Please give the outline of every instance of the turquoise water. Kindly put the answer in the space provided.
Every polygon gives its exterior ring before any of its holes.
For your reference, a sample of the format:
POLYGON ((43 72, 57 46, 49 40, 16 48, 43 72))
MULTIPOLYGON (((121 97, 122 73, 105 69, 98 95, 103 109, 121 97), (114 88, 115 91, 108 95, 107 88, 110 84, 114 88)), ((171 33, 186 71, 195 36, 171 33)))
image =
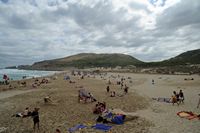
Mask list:
POLYGON ((0 78, 1 82, 3 80, 3 76, 4 74, 8 75, 11 80, 21 80, 23 76, 26 76, 26 78, 39 77, 51 75, 55 74, 57 71, 46 71, 30 70, 26 70, 10 69, 0 69, 0 78))

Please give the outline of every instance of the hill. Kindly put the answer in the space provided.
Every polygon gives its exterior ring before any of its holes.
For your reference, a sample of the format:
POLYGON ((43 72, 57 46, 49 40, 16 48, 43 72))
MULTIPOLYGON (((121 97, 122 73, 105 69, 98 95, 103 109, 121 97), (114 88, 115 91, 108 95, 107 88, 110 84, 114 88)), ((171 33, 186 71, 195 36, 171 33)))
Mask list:
POLYGON ((166 66, 164 67, 169 66, 173 66, 188 65, 193 65, 200 64, 200 49, 195 49, 197 50, 193 50, 185 52, 179 55, 174 57, 167 60, 162 61, 158 62, 153 62, 145 63, 141 64, 141 67, 159 67, 166 66))
POLYGON ((175 64, 181 65, 196 64, 200 64, 200 49, 198 49, 196 50, 188 51, 181 54, 175 57, 168 60, 163 61, 163 63, 165 63, 171 65, 177 65, 175 64))
MULTIPOLYGON (((79 68, 100 67, 113 67, 120 66, 124 67, 130 65, 135 65, 142 64, 143 62, 129 55, 121 54, 102 54, 86 53, 83 53, 79 54, 63 58, 51 60, 47 60, 39 62, 37 62, 30 66, 25 66, 25 69, 34 69, 39 70, 37 69, 48 70, 62 70, 66 68, 72 67, 79 68)), ((19 66, 19 68, 24 69, 23 66, 19 66)))

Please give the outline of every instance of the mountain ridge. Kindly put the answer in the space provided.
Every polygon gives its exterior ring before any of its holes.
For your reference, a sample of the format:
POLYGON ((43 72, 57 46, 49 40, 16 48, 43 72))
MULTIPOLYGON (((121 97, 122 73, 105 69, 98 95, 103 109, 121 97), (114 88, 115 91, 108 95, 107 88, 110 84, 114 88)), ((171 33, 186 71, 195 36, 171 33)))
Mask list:
POLYGON ((132 65, 138 67, 161 67, 172 66, 185 65, 196 64, 200 64, 200 49, 195 49, 197 50, 192 50, 184 52, 172 58, 163 61, 153 62, 144 62, 135 58, 135 57, 129 55, 116 53, 109 54, 107 53, 95 54, 97 53, 81 53, 61 58, 49 60, 39 61, 41 62, 36 62, 31 65, 27 66, 29 65, 18 66, 19 69, 26 69, 47 70, 53 70, 58 69, 62 70, 70 67, 75 68, 81 68, 102 67, 113 67, 111 68, 118 66, 124 67, 132 65))

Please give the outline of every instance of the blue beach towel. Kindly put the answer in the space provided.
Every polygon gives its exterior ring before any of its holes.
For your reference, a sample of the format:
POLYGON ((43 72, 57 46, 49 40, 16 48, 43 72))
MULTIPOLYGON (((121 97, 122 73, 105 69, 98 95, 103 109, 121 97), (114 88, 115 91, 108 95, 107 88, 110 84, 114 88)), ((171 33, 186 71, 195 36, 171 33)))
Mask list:
POLYGON ((124 120, 123 115, 118 115, 114 117, 111 121, 116 124, 123 124, 124 122, 124 120))
POLYGON ((80 124, 79 124, 74 127, 68 129, 69 132, 72 133, 80 129, 86 128, 87 126, 80 124))
POLYGON ((97 124, 93 126, 92 127, 92 128, 104 131, 109 131, 112 127, 113 126, 109 126, 104 124, 97 124))

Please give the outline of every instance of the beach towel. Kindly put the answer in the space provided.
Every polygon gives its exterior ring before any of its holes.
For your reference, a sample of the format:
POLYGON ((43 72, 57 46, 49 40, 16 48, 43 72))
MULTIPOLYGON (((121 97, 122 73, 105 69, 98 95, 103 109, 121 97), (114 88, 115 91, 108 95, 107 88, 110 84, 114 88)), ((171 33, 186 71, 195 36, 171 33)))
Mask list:
POLYGON ((180 111, 182 112, 178 112, 177 115, 182 118, 187 118, 185 119, 191 120, 196 118, 200 119, 200 116, 196 114, 195 114, 192 112, 184 111, 180 111))
POLYGON ((125 119, 124 115, 116 115, 111 121, 116 124, 123 124, 124 122, 124 117, 125 119))
POLYGON ((167 98, 159 97, 157 98, 151 98, 154 100, 159 101, 157 102, 162 102, 171 103, 171 98, 167 98))
POLYGON ((106 119, 111 121, 112 123, 117 124, 123 124, 124 123, 125 115, 120 113, 121 114, 117 114, 110 112, 106 113, 108 114, 104 114, 104 116, 106 119))
POLYGON ((79 124, 74 127, 68 129, 69 132, 72 133, 80 129, 86 128, 87 126, 80 124, 79 124))
POLYGON ((92 128, 100 130, 105 131, 105 132, 110 130, 112 127, 113 126, 109 126, 104 124, 94 124, 96 125, 92 126, 92 128))

